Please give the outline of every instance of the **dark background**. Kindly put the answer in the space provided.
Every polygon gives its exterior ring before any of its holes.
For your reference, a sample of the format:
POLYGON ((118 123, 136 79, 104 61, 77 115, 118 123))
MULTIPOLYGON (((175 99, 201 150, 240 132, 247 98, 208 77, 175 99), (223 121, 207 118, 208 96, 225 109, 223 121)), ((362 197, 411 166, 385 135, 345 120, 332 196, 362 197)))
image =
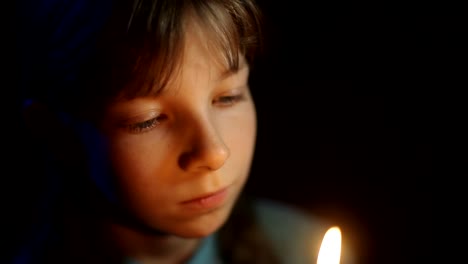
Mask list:
POLYGON ((435 194, 432 182, 432 151, 433 129, 431 122, 434 117, 437 100, 430 95, 434 80, 433 61, 437 58, 433 51, 436 44, 435 30, 437 26, 424 5, 414 8, 410 6, 374 5, 362 7, 330 1, 309 2, 293 1, 282 2, 260 1, 266 17, 266 52, 252 70, 252 91, 257 104, 259 124, 257 149, 251 176, 246 189, 258 195, 283 201, 302 207, 341 226, 345 242, 355 249, 359 263, 423 263, 433 255, 432 250, 434 226, 433 198, 435 194))
MULTIPOLYGON (((265 14, 266 50, 252 70, 252 92, 257 104, 258 118, 258 142, 250 180, 246 190, 258 195, 279 200, 304 208, 342 226, 345 241, 355 248, 359 263, 423 263, 431 254, 432 248, 434 187, 432 183, 432 119, 435 115, 434 106, 437 101, 425 91, 432 81, 431 64, 435 57, 430 51, 436 43, 433 34, 436 25, 428 17, 423 6, 419 8, 377 5, 359 6, 328 1, 321 3, 302 1, 279 2, 262 0, 260 4, 265 14)), ((21 143, 18 112, 10 107, 19 104, 6 92, 2 101, 4 144, 2 202, 4 227, 7 239, 24 220, 19 220, 28 192, 37 184, 33 181, 24 182, 18 172, 29 165, 22 162, 22 156, 27 155, 27 146, 21 143)), ((10 91, 16 96, 13 88, 16 80, 14 42, 8 36, 14 33, 14 27, 5 33, 6 52, 3 91, 10 91)))

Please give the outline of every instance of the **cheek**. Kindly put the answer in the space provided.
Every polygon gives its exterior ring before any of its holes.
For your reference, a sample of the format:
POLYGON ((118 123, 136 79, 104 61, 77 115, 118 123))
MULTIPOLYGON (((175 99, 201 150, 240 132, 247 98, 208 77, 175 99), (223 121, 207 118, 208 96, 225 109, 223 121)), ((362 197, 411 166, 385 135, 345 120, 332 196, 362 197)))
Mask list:
MULTIPOLYGON (((251 104, 245 107, 241 113, 232 118, 224 118, 220 121, 222 130, 225 138, 225 142, 229 148, 231 153, 230 159, 237 163, 241 162, 249 166, 253 154, 255 143, 257 130, 256 113, 253 104, 251 104)), ((240 166, 244 164, 236 164, 240 166)))
POLYGON ((147 135, 129 136, 118 138, 112 138, 110 151, 111 163, 121 191, 124 193, 141 193, 146 188, 157 186, 161 186, 168 180, 163 178, 164 174, 167 169, 164 164, 169 164, 167 160, 170 154, 165 151, 163 144, 159 144, 160 141, 149 133, 147 135))

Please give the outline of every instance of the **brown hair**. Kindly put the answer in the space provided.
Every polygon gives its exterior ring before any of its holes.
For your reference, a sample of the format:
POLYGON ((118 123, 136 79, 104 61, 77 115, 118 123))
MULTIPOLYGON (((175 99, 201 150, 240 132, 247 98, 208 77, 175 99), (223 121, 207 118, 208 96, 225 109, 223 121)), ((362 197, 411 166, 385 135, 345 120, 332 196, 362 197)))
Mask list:
POLYGON ((195 25, 207 39, 209 50, 215 52, 227 69, 234 72, 238 70, 241 56, 245 56, 246 61, 252 66, 256 54, 262 46, 261 23, 261 14, 252 0, 211 0, 207 1, 195 0, 136 0, 132 1, 118 0, 114 6, 112 12, 97 41, 96 49, 83 68, 81 89, 83 89, 82 98, 86 103, 80 101, 78 106, 81 111, 91 110, 94 114, 110 100, 117 98, 124 98, 128 99, 157 92, 163 89, 176 72, 182 59, 185 42, 186 27, 195 25), (87 109, 80 108, 85 105, 87 109))

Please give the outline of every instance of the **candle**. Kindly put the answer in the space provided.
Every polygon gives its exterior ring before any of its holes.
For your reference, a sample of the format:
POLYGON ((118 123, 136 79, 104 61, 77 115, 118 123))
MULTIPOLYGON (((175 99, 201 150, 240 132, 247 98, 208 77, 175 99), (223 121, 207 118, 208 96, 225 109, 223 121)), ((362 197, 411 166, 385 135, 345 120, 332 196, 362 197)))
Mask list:
POLYGON ((317 264, 339 264, 340 260, 341 252, 341 231, 339 227, 335 226, 329 228, 325 234, 323 238, 322 242, 317 259, 317 264))

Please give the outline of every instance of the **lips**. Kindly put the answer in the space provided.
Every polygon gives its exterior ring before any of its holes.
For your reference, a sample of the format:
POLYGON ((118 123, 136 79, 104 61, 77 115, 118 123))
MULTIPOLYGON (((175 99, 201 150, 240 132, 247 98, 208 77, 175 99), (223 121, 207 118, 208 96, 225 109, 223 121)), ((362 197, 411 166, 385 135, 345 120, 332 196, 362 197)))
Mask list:
POLYGON ((199 210, 208 210, 215 209, 221 206, 226 201, 228 194, 229 188, 227 187, 222 189, 215 192, 203 195, 194 199, 188 200, 181 203, 184 206, 188 208, 199 210))

